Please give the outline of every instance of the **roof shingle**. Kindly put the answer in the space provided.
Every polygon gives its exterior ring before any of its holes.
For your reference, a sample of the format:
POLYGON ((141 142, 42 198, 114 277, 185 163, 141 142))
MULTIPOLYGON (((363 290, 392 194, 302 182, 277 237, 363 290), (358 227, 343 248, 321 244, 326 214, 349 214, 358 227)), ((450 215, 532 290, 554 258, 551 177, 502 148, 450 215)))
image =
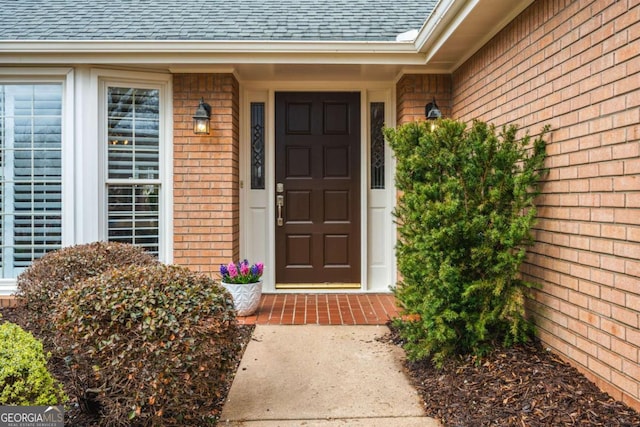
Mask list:
POLYGON ((373 0, 188 0, 10 0, 0 0, 0 40, 94 40, 141 41, 145 40, 266 41, 394 41, 397 34, 413 29, 419 29, 433 9, 438 0, 393 0, 389 1, 373 0))

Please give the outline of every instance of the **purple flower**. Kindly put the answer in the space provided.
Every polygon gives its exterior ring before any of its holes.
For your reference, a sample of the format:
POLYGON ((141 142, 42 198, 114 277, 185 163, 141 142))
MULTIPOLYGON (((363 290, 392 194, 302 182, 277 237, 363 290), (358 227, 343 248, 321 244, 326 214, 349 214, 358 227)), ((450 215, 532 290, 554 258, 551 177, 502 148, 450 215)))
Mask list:
POLYGON ((236 263, 232 262, 220 266, 220 272, 222 281, 226 283, 241 284, 253 283, 259 280, 263 273, 264 267, 264 263, 258 263, 251 265, 246 259, 236 263))

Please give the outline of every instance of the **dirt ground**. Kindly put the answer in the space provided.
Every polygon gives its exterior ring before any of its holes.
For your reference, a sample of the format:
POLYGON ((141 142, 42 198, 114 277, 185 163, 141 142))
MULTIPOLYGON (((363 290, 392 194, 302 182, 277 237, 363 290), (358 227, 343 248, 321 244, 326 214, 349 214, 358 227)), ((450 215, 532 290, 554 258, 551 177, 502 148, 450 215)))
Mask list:
MULTIPOLYGON (((84 427, 93 427, 97 425, 96 420, 88 416, 82 412, 76 402, 72 400, 65 412, 65 426, 84 427)), ((0 323, 4 321, 9 321, 20 325, 24 328, 26 324, 25 319, 26 314, 24 310, 13 308, 0 308, 0 323)), ((58 360, 51 358, 48 365, 49 369, 52 373, 64 386, 67 379, 67 368, 62 360, 58 360)), ((235 374, 229 377, 226 385, 220 396, 215 404, 215 410, 214 417, 219 416, 221 412, 233 380, 235 374)), ((243 352, 250 340, 254 327, 251 325, 239 325, 243 352)), ((242 355, 241 353, 236 364, 236 371, 242 355)))
MULTIPOLYGON (((640 427, 640 414, 602 392, 582 375, 553 354, 536 343, 506 349, 498 349, 479 361, 470 357, 463 357, 449 361, 440 371, 427 361, 405 363, 407 373, 423 400, 426 414, 439 420, 448 427, 507 426, 531 427, 546 426, 613 426, 640 427)), ((65 425, 84 427, 95 426, 95 420, 87 419, 71 401, 71 408, 67 411, 65 425)), ((21 310, 3 308, 0 312, 4 320, 24 325, 24 314, 21 310)), ((62 361, 50 360, 50 370, 65 384, 65 368, 62 361)), ((252 337, 253 326, 240 326, 244 349, 252 337)), ((217 404, 217 412, 221 412, 233 379, 232 375, 217 404)), ((390 328, 391 332, 385 339, 399 345, 403 344, 394 328, 390 328)))
MULTIPOLYGON (((427 361, 404 363, 407 371, 423 400, 426 414, 439 420, 446 426, 454 427, 483 426, 518 426, 523 427, 554 426, 640 426, 640 414, 622 403, 614 400, 600 390, 575 369, 550 352, 542 348, 538 342, 509 348, 499 348, 479 361, 471 357, 463 357, 449 361, 440 371, 427 361)), ((403 343, 392 327, 390 339, 399 346, 403 343)))

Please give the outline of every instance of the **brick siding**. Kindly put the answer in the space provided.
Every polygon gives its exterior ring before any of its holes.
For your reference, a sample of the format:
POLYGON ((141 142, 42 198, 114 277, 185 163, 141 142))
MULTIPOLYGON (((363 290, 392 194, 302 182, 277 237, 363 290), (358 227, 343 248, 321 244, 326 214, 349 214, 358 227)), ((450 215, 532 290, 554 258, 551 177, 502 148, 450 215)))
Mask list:
POLYGON ((0 296, 0 308, 9 307, 15 307, 17 303, 17 301, 14 296, 0 296))
POLYGON ((239 83, 232 74, 175 74, 173 87, 174 119, 174 262, 198 271, 215 274, 220 264, 239 259, 239 83), (202 97, 212 107, 210 134, 202 136, 193 134, 192 117, 202 97))
POLYGON ((539 0, 534 3, 456 71, 452 77, 453 98, 452 116, 466 121, 477 118, 500 125, 513 122, 535 134, 546 124, 551 124, 548 166, 550 171, 539 200, 539 219, 535 233, 536 243, 523 270, 528 279, 543 285, 528 304, 544 344, 570 361, 598 385, 614 397, 640 410, 640 65, 640 5, 638 1, 601 1, 539 0))
POLYGON ((420 75, 404 75, 398 82, 396 87, 397 99, 397 123, 400 124, 425 119, 425 109, 426 103, 432 102, 435 97, 437 105, 445 118, 451 115, 451 75, 436 75, 422 74, 420 75))

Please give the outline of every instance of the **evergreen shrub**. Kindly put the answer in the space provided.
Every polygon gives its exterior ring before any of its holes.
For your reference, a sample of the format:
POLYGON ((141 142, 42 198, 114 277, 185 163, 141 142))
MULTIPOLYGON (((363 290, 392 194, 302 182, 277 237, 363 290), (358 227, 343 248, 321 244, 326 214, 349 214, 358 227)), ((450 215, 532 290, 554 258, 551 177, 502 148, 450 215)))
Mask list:
POLYGON ((64 403, 67 399, 59 382, 55 380, 47 368, 47 360, 49 356, 44 353, 42 344, 28 332, 13 323, 6 322, 0 325, 0 405, 36 406, 43 405, 55 405, 64 403))
POLYGON ((539 194, 538 185, 544 173, 543 166, 546 155, 544 137, 547 127, 533 140, 528 134, 521 138, 517 137, 517 126, 510 125, 497 132, 494 126, 476 120, 470 127, 458 121, 446 119, 431 127, 432 122, 409 123, 394 129, 386 129, 385 134, 397 158, 396 182, 399 198, 395 212, 398 228, 397 256, 401 279, 394 291, 405 314, 414 321, 399 322, 401 334, 406 339, 408 356, 413 359, 429 357, 439 366, 450 355, 472 353, 480 356, 498 341, 507 345, 528 340, 533 327, 525 316, 524 302, 527 291, 533 284, 521 280, 519 268, 525 258, 526 246, 532 243, 531 228, 536 218, 535 197, 539 194))
POLYGON ((17 300, 20 305, 29 311, 29 329, 35 331, 44 339, 50 337, 51 313, 58 303, 57 298, 63 291, 77 282, 100 274, 108 269, 122 267, 134 264, 139 265, 152 265, 158 263, 155 257, 140 247, 129 244, 113 242, 93 242, 93 243, 71 246, 47 253, 41 258, 35 261, 23 272, 17 278, 17 300))
POLYGON ((227 377, 231 374, 240 353, 239 332, 231 295, 211 278, 182 267, 157 264, 113 269, 75 284, 62 294, 54 314, 57 347, 69 351, 66 357, 71 369, 71 391, 78 399, 84 409, 101 413, 100 425, 166 426, 203 425, 211 423, 216 400, 221 394, 227 377))

